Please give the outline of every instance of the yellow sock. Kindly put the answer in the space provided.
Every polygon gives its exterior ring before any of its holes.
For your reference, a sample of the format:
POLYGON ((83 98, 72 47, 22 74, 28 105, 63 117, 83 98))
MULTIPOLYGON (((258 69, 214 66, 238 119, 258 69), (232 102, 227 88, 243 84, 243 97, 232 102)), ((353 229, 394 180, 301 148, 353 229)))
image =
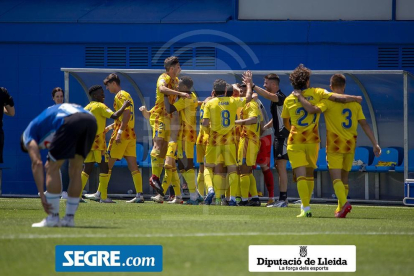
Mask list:
POLYGON ((228 175, 228 179, 230 188, 230 196, 235 197, 237 196, 237 192, 240 190, 239 183, 239 175, 236 173, 238 172, 232 172, 228 175))
POLYGON ((237 187, 236 192, 236 197, 241 197, 241 190, 240 185, 241 175, 238 174, 237 177, 237 184, 236 189, 237 187))
POLYGON ((165 172, 164 179, 162 185, 162 189, 163 187, 164 192, 167 192, 168 188, 172 183, 173 173, 172 169, 169 168, 165 168, 165 172))
POLYGON ((306 178, 309 194, 309 199, 313 198, 312 197, 312 194, 314 190, 314 178, 312 177, 308 177, 306 178))
POLYGON ((250 185, 250 179, 249 175, 241 174, 240 177, 240 184, 241 196, 243 200, 247 200, 248 198, 249 191, 250 185))
POLYGON ((175 195, 176 196, 180 197, 181 195, 180 182, 178 173, 176 169, 173 169, 172 172, 172 183, 175 195))
POLYGON ((256 184, 256 180, 252 172, 251 174, 250 172, 249 176, 250 180, 249 192, 252 197, 258 196, 257 186, 256 184))
POLYGON ((172 142, 172 141, 168 143, 168 147, 166 156, 173 158, 175 158, 175 154, 177 149, 177 142, 172 142))
POLYGON ((165 159, 163 158, 155 157, 151 155, 151 162, 152 174, 157 176, 159 179, 162 172, 164 165, 165 159))
POLYGON ((302 202, 303 207, 308 207, 310 202, 309 191, 307 183, 306 178, 302 176, 297 178, 297 187, 300 198, 302 202))
POLYGON ((229 174, 227 174, 224 179, 224 183, 225 197, 228 198, 230 197, 230 191, 229 178, 229 174))
POLYGON ((205 185, 208 193, 208 189, 213 188, 213 168, 209 167, 205 167, 204 172, 204 177, 205 185))
POLYGON ((349 191, 349 185, 347 184, 343 184, 345 189, 345 193, 346 197, 348 197, 349 191))
POLYGON ((345 193, 345 189, 344 185, 340 179, 336 179, 333 181, 333 185, 335 193, 338 199, 339 203, 341 207, 342 209, 342 207, 347 201, 345 193))
POLYGON ((195 172, 194 169, 189 169, 191 170, 188 170, 183 173, 182 174, 188 186, 189 192, 192 193, 196 192, 195 176, 195 172))
POLYGON ((84 189, 88 181, 89 177, 90 176, 86 173, 82 171, 81 175, 82 187, 80 195, 80 197, 82 196, 82 192, 84 189))
POLYGON ((220 198, 222 197, 220 196, 224 194, 222 188, 223 177, 219 174, 214 174, 213 179, 213 184, 215 192, 215 198, 220 198))
MULTIPOLYGON (((345 189, 345 193, 346 197, 348 197, 349 189, 349 188, 348 184, 343 184, 345 189)), ((338 199, 338 205, 336 209, 336 212, 339 212, 341 210, 342 206, 341 207, 340 203, 338 199)))
POLYGON ((142 177, 139 170, 137 170, 131 173, 133 180, 134 185, 136 190, 136 193, 142 193, 142 177))
POLYGON ((107 191, 110 178, 110 174, 105 174, 101 173, 99 176, 99 184, 100 188, 99 191, 101 192, 101 196, 100 196, 102 200, 108 199, 107 198, 107 191))
POLYGON ((204 174, 199 172, 197 176, 197 182, 198 190, 202 197, 203 196, 206 194, 205 191, 204 174))
MULTIPOLYGON (((108 185, 104 188, 103 186, 102 188, 101 182, 101 180, 98 186, 98 190, 101 194, 103 193, 107 194, 107 191, 108 185)), ((109 185, 109 181, 111 177, 112 171, 110 168, 108 171, 108 183, 109 185)))

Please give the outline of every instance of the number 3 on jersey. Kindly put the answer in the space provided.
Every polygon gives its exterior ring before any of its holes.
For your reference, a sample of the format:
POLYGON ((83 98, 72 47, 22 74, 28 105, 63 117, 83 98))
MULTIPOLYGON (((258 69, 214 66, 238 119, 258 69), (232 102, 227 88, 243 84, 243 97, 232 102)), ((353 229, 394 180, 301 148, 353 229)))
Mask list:
POLYGON ((221 113, 221 120, 222 118, 221 122, 223 127, 228 127, 230 124, 230 112, 227 110, 223 110, 221 113))
POLYGON ((351 128, 352 124, 352 112, 351 110, 346 108, 347 109, 343 109, 342 114, 346 116, 345 117, 346 122, 343 122, 342 125, 345 129, 347 129, 351 128))

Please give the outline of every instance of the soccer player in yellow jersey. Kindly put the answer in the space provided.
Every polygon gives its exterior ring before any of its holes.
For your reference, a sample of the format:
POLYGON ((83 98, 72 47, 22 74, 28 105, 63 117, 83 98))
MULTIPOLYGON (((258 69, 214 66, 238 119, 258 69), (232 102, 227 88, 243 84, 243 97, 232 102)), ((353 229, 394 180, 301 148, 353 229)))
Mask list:
MULTIPOLYGON (((256 181, 252 173, 252 168, 256 163, 257 155, 260 148, 260 135, 262 118, 261 117, 261 113, 258 105, 256 101, 250 101, 242 108, 240 119, 236 120, 236 125, 241 125, 240 134, 240 139, 237 157, 240 170, 240 180, 241 200, 238 206, 261 206, 257 190, 256 181), (248 201, 249 192, 252 198, 249 203, 248 201)), ((247 79, 245 79, 247 89, 247 93, 252 93, 251 75, 247 79)), ((231 195, 231 199, 229 203, 230 206, 235 206, 235 197, 231 195)), ((240 97, 246 96, 242 91, 240 97)))
POLYGON ((250 102, 252 96, 251 91, 247 93, 246 98, 241 98, 225 97, 227 88, 225 80, 219 79, 213 83, 213 89, 216 97, 208 102, 204 107, 203 124, 209 136, 208 144, 206 150, 206 160, 204 172, 205 183, 208 189, 208 193, 205 200, 206 204, 210 205, 215 194, 215 188, 219 194, 224 191, 223 186, 223 181, 222 176, 213 174, 213 169, 221 156, 227 169, 229 179, 230 189, 237 180, 236 150, 234 132, 236 113, 238 107, 244 106, 246 102, 250 102))
MULTIPOLYGON (((345 103, 337 103, 327 100, 322 100, 321 104, 317 106, 311 105, 301 94, 297 95, 299 100, 307 112, 311 114, 324 112, 326 123, 326 133, 327 137, 326 144, 327 159, 333 185, 338 201, 338 207, 335 212, 335 216, 339 218, 345 218, 347 214, 351 211, 352 207, 347 200, 348 190, 348 176, 353 164, 357 137, 357 132, 358 122, 372 143, 374 154, 378 157, 381 153, 381 148, 379 147, 371 129, 367 123, 360 104, 355 102, 345 103)), ((345 76, 341 74, 334 74, 330 80, 330 87, 334 93, 344 94, 346 82, 345 76)))
MULTIPOLYGON (((285 127, 290 130, 287 149, 289 158, 297 180, 297 184, 298 192, 302 202, 301 214, 297 217, 311 217, 312 215, 310 208, 310 200, 314 187, 314 181, 313 174, 317 161, 320 141, 318 127, 320 114, 309 114, 304 108, 300 101, 293 94, 288 96, 285 100, 281 116, 284 120, 285 127)), ((334 94, 320 88, 309 88, 311 71, 307 68, 300 64, 289 77, 292 85, 295 90, 299 90, 301 95, 309 101, 313 105, 320 106, 323 99, 328 99, 339 102, 362 101, 361 97, 334 94)))
POLYGON ((114 109, 117 111, 122 107, 125 101, 131 102, 131 105, 125 109, 124 113, 114 122, 114 129, 108 146, 109 162, 108 160, 109 174, 111 174, 112 169, 116 160, 119 159, 125 158, 132 176, 134 185, 136 190, 136 197, 126 203, 143 203, 144 201, 142 194, 142 177, 138 168, 136 160, 136 136, 134 128, 135 118, 133 101, 129 93, 121 89, 119 77, 115 74, 110 74, 105 78, 104 83, 106 87, 112 94, 116 94, 114 98, 114 109))
POLYGON ((110 118, 116 120, 119 118, 126 108, 130 106, 131 102, 125 101, 121 108, 114 113, 113 111, 104 104, 105 96, 101 85, 94 85, 89 90, 89 94, 91 98, 91 102, 84 109, 90 111, 95 117, 97 122, 97 133, 91 150, 84 161, 85 165, 81 175, 82 183, 82 190, 83 190, 89 178, 89 176, 93 169, 94 164, 98 163, 100 168, 99 183, 98 191, 94 194, 86 195, 86 198, 91 199, 98 200, 102 203, 114 203, 111 199, 107 197, 107 189, 110 176, 108 173, 108 157, 106 151, 106 144, 105 135, 107 131, 105 130, 106 124, 106 119, 110 118))
POLYGON ((153 129, 153 148, 151 152, 151 159, 152 175, 150 179, 150 184, 157 192, 163 196, 164 192, 161 185, 160 178, 164 164, 166 154, 168 147, 170 131, 169 127, 171 116, 165 112, 164 97, 167 94, 171 105, 175 102, 177 95, 186 98, 190 98, 190 95, 184 92, 177 91, 178 81, 178 76, 181 71, 180 64, 178 58, 174 56, 165 58, 164 65, 166 72, 160 75, 157 82, 155 106, 151 109, 150 124, 153 129))
POLYGON ((194 146, 197 138, 196 129, 196 115, 198 104, 197 96, 190 91, 193 86, 193 82, 191 78, 184 75, 179 81, 178 89, 186 93, 192 97, 189 98, 181 97, 172 105, 168 102, 165 101, 166 109, 168 115, 178 110, 181 123, 178 138, 177 148, 178 162, 179 169, 187 184, 190 192, 190 200, 187 201, 187 204, 194 205, 199 205, 199 203, 203 201, 198 192, 196 187, 194 165, 193 161, 194 155, 194 146))

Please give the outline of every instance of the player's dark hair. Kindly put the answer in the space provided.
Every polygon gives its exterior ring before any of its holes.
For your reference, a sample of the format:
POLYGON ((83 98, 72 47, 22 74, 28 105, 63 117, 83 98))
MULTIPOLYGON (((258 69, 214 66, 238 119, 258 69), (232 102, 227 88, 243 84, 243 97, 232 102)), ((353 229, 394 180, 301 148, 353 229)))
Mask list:
POLYGON ((21 150, 26 153, 28 152, 27 148, 25 147, 23 137, 23 133, 20 138, 20 142, 21 150))
POLYGON ((106 84, 114 82, 118 85, 120 85, 121 82, 119 77, 116 74, 112 73, 110 74, 105 78, 103 82, 104 82, 104 85, 108 85, 106 84))
POLYGON ((92 94, 96 91, 102 90, 103 92, 103 90, 102 86, 98 85, 93 85, 95 86, 90 87, 88 93, 89 91, 89 95, 92 96, 92 94))
POLYGON ((183 76, 180 78, 183 84, 184 84, 190 91, 193 86, 193 79, 192 81, 191 77, 187 76, 183 76))
POLYGON ((280 80, 280 79, 278 75, 273 73, 266 75, 264 78, 268 80, 272 80, 276 82, 279 86, 280 80))
POLYGON ((174 66, 179 63, 179 61, 178 57, 174 56, 173 56, 166 58, 164 62, 164 67, 166 70, 167 71, 173 66, 174 66))
POLYGON ((330 81, 330 85, 333 87, 331 88, 341 88, 345 87, 346 81, 346 77, 342 74, 335 74, 331 77, 330 81))
POLYGON ((233 91, 234 93, 233 86, 230 84, 225 85, 227 86, 227 91, 225 96, 228 97, 234 96, 233 95, 233 91))
POLYGON ((217 96, 224 95, 226 90, 226 86, 227 84, 224 80, 220 79, 216 79, 218 80, 215 80, 213 85, 213 89, 215 92, 217 96))
POLYGON ((309 81, 311 73, 311 70, 307 68, 302 64, 301 64, 290 74, 289 78, 292 85, 294 89, 300 89, 302 90, 307 88, 307 82, 309 81))
POLYGON ((57 92, 62 92, 62 93, 64 97, 64 93, 63 89, 59 87, 55 87, 52 91, 52 97, 54 97, 57 92))

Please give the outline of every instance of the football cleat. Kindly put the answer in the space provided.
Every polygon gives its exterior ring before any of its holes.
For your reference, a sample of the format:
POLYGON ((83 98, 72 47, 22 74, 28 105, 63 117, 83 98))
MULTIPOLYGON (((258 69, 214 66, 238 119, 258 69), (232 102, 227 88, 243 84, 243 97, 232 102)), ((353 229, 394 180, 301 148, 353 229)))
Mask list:
POLYGON ((182 198, 176 197, 172 200, 167 202, 169 204, 183 204, 183 202, 182 198))
POLYGON ((47 217, 41 221, 42 222, 32 224, 32 227, 36 228, 41 227, 59 227, 60 225, 59 216, 55 217, 47 216, 49 217, 47 217))
POLYGON ((252 198, 249 202, 248 200, 248 204, 246 206, 256 207, 260 207, 261 205, 260 199, 258 198, 252 198))
POLYGON ((228 202, 228 206, 238 206, 236 201, 235 200, 231 200, 228 202))
POLYGON ((272 206, 275 202, 273 199, 269 199, 266 205, 266 207, 272 206))
POLYGON ((298 215, 297 216, 298 218, 303 217, 312 217, 312 214, 310 210, 305 212, 304 210, 301 210, 301 213, 298 215))
POLYGON ((115 202, 110 198, 108 198, 104 200, 102 199, 101 198, 99 202, 102 203, 117 203, 115 202))
POLYGON ((61 223, 60 222, 61 227, 75 227, 74 218, 74 216, 72 215, 66 215, 66 216, 62 218, 61 223))
POLYGON ((215 195, 215 192, 213 191, 209 192, 208 193, 204 201, 205 201, 206 205, 211 205, 213 199, 215 195))
POLYGON ((140 197, 134 197, 134 198, 128 201, 125 202, 127 203, 144 203, 144 199, 140 197))
POLYGON ((154 175, 151 175, 153 176, 149 179, 149 183, 152 188, 159 194, 162 196, 164 196, 164 191, 161 185, 161 183, 158 177, 154 175))
POLYGON ((275 201, 272 205, 266 206, 268 207, 272 207, 283 208, 288 207, 288 201, 286 200, 282 201, 280 200, 276 202, 275 201))
POLYGON ((348 213, 351 212, 352 208, 351 204, 348 202, 346 202, 346 203, 341 209, 339 212, 335 213, 335 217, 340 218, 345 218, 348 213))
POLYGON ((88 201, 84 200, 86 199, 80 198, 79 201, 79 203, 88 203, 88 201))
POLYGON ((243 201, 242 199, 238 204, 238 206, 247 206, 248 202, 247 200, 243 201))
POLYGON ((101 194, 98 190, 96 193, 92 194, 85 194, 85 198, 90 200, 99 201, 101 198, 100 199, 101 195, 101 194))
POLYGON ((151 201, 152 200, 155 202, 159 203, 163 203, 164 201, 164 197, 162 195, 158 194, 158 195, 151 197, 151 201))

